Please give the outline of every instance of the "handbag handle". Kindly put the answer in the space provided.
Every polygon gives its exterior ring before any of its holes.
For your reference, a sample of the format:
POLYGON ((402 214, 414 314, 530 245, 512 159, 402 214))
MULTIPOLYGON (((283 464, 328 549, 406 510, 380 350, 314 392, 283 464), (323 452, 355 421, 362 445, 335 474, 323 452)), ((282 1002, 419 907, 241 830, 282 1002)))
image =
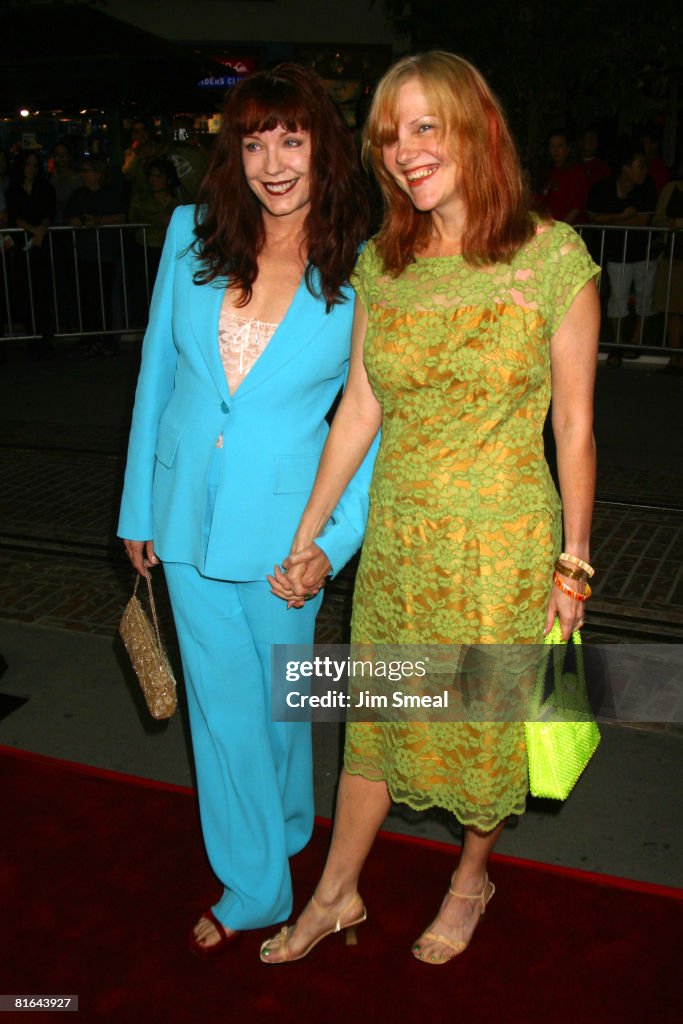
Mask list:
MULTIPOLYGON (((147 584, 151 613, 157 641, 160 650, 162 645, 153 593, 151 579, 151 574, 148 572, 145 577, 147 584)), ((132 596, 136 596, 137 591, 141 576, 137 573, 132 596)))

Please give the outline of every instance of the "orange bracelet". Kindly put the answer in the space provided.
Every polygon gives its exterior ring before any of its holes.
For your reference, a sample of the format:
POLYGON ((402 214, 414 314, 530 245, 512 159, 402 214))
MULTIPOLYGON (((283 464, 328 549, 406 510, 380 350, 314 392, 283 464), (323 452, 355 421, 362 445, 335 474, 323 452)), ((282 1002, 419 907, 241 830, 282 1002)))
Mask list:
POLYGON ((576 601, 585 602, 590 598, 592 592, 590 586, 586 583, 585 593, 581 594, 564 584, 559 574, 556 571, 553 576, 553 580, 555 584, 562 592, 576 601))

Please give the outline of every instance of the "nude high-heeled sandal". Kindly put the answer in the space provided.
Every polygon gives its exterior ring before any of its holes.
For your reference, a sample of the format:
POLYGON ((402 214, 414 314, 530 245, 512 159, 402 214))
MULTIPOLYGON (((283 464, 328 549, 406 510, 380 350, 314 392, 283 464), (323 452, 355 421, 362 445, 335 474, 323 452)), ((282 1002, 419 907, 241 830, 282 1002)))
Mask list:
MULTIPOLYGON (((471 940, 452 940, 443 935, 426 930, 414 945, 411 950, 414 957, 421 962, 429 964, 441 965, 449 962, 457 956, 464 952, 471 940), (452 956, 434 957, 425 958, 420 951, 420 944, 423 939, 436 942, 454 951, 452 956)), ((495 892, 495 887, 486 874, 484 885, 480 893, 472 894, 459 893, 449 886, 448 894, 461 899, 480 902, 480 920, 484 917, 487 904, 492 898, 495 892)))
POLYGON ((288 951, 287 940, 293 929, 288 926, 284 926, 275 938, 267 940, 262 944, 260 951, 260 958, 263 963, 274 964, 293 962, 304 958, 327 936, 344 930, 346 945, 357 945, 356 927, 367 919, 366 909, 361 900, 361 912, 351 920, 343 922, 344 913, 360 898, 356 892, 336 914, 322 908, 313 895, 311 901, 318 911, 335 921, 334 927, 328 929, 312 940, 305 950, 296 955, 290 955, 288 951), (280 959, 273 961, 270 957, 275 951, 280 955, 280 959))

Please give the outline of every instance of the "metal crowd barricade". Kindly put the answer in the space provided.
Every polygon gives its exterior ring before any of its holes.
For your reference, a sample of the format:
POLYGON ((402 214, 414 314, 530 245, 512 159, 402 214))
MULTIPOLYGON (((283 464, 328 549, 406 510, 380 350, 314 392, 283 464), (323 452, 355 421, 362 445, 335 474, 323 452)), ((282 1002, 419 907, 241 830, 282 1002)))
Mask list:
MULTIPOLYGON (((638 344, 629 344, 621 340, 624 317, 616 318, 616 337, 608 337, 606 331, 602 335, 600 349, 606 352, 618 350, 626 355, 633 354, 662 355, 678 351, 667 344, 674 260, 683 261, 683 230, 656 226, 631 227, 611 225, 579 224, 574 227, 587 244, 596 263, 600 264, 603 271, 599 279, 599 289, 602 300, 606 298, 609 285, 606 263, 621 263, 621 289, 625 282, 627 259, 627 248, 630 237, 636 234, 647 234, 645 259, 637 262, 644 263, 646 281, 651 268, 657 267, 657 273, 666 275, 666 296, 663 309, 654 312, 661 315, 639 317, 638 344), (606 242, 608 234, 618 234, 621 238, 620 246, 621 254, 619 261, 608 259, 606 242), (648 338, 646 343, 645 321, 653 322, 647 330, 648 338)), ((652 293, 648 298, 651 305, 656 286, 656 279, 653 274, 652 293)))
MULTIPOLYGON (((17 339, 38 340, 46 334, 65 339, 88 338, 143 332, 146 326, 152 280, 146 223, 97 226, 97 228, 53 227, 48 231, 41 254, 34 252, 31 236, 22 229, 0 229, 0 342, 17 339), (95 263, 97 268, 96 281, 99 315, 95 326, 84 321, 93 319, 93 296, 84 293, 84 262, 95 263), (85 261, 78 241, 87 237, 95 240, 96 259, 85 261), (116 250, 114 261, 102 259, 105 248, 109 254, 116 250), (113 270, 105 272, 105 265, 113 262, 113 270), (113 247, 108 240, 112 234, 116 237, 113 247), (142 243, 133 236, 141 231, 142 243)), ((646 271, 657 262, 659 273, 667 274, 665 307, 660 318, 646 317, 653 322, 645 337, 644 318, 640 324, 639 345, 622 342, 622 319, 618 320, 615 338, 603 331, 601 350, 663 355, 674 350, 666 344, 674 259, 683 260, 683 230, 658 227, 629 227, 581 224, 575 227, 588 245, 596 261, 606 270, 606 240, 609 233, 621 235, 622 282, 625 278, 629 237, 636 233, 647 233, 646 271)), ((599 288, 603 299, 609 286, 606 274, 600 276, 599 288)))
POLYGON ((12 340, 36 341, 47 335, 64 339, 91 338, 141 332, 145 330, 151 294, 150 250, 147 241, 147 223, 104 225, 94 228, 65 226, 50 228, 39 252, 34 250, 32 235, 19 228, 0 228, 0 343, 12 340), (94 298, 86 292, 84 263, 94 264, 98 295, 94 298), (85 238, 86 231, 94 243, 94 259, 85 259, 79 240, 85 238), (100 308, 96 323, 89 323, 95 305, 100 308), (135 232, 141 232, 142 241, 135 241, 135 232), (109 240, 112 234, 116 237, 112 245, 109 240))

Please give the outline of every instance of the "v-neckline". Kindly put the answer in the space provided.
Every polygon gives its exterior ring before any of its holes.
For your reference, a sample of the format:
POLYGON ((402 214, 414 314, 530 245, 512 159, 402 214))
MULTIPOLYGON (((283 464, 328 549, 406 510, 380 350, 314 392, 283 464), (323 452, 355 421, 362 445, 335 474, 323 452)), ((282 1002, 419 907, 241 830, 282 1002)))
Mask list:
MULTIPOLYGON (((234 398, 262 361, 264 357, 274 344, 283 327, 288 319, 301 289, 305 284, 306 274, 304 270, 285 312, 280 322, 276 325, 273 333, 267 344, 234 390, 231 387, 220 353, 220 345, 217 331, 216 341, 220 362, 230 397, 234 398)), ((220 329, 220 323, 230 286, 229 281, 223 292, 219 309, 218 324, 218 332, 220 329)), ((255 321, 259 318, 244 317, 245 320, 255 321)), ((230 304, 229 309, 235 312, 235 307, 230 304)))

